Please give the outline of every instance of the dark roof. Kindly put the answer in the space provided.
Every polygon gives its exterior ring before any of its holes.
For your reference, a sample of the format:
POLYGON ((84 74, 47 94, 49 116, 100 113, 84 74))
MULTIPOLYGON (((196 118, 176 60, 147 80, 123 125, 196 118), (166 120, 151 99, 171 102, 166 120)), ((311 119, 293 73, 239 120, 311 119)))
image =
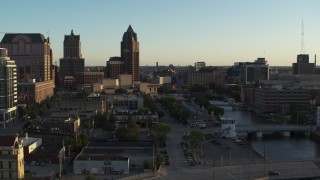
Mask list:
POLYGON ((71 38, 71 40, 80 41, 80 35, 74 35, 73 30, 71 30, 71 34, 69 35, 65 35, 65 37, 64 41, 69 41, 71 38))
POLYGON ((117 57, 111 57, 110 56, 109 61, 122 61, 122 59, 123 58, 119 57, 115 56, 117 57))
POLYGON ((33 43, 41 43, 45 42, 46 38, 42 34, 38 33, 6 33, 3 38, 1 42, 2 43, 11 43, 14 37, 20 35, 24 35, 29 37, 33 43))
POLYGON ((102 149, 90 149, 84 148, 81 153, 77 156, 75 160, 98 160, 102 161, 109 160, 124 160, 128 161, 129 157, 127 156, 123 156, 118 153, 122 153, 118 151, 113 151, 102 149))
POLYGON ((135 33, 134 32, 132 28, 130 24, 127 30, 127 32, 135 33))
POLYGON ((0 146, 13 146, 16 138, 15 136, 0 136, 0 146))
POLYGON ((112 141, 113 142, 109 141, 111 142, 89 142, 87 146, 88 147, 90 148, 105 147, 109 149, 113 149, 124 148, 128 149, 143 148, 153 148, 153 142, 149 141, 142 141, 132 142, 128 142, 112 141))
POLYGON ((130 40, 132 39, 128 37, 133 37, 136 42, 137 40, 137 35, 133 30, 130 24, 126 32, 124 33, 123 37, 123 41, 125 41, 125 39, 130 40), (127 39, 128 38, 130 39, 127 39))

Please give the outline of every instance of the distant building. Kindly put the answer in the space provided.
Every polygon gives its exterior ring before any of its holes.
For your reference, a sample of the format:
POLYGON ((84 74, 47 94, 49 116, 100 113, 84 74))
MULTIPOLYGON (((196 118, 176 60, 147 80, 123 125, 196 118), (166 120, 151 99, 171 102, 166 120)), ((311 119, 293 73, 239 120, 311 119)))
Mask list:
POLYGON ((197 62, 196 61, 195 66, 196 71, 198 71, 202 68, 206 66, 206 63, 204 62, 197 62))
POLYGON ((315 74, 315 63, 309 63, 309 55, 307 54, 300 54, 298 55, 297 56, 297 62, 292 64, 292 70, 293 74, 315 74))
POLYGON ((72 77, 75 79, 74 83, 79 83, 80 81, 78 74, 79 73, 84 71, 84 68, 85 60, 82 56, 81 51, 81 46, 80 35, 74 35, 73 30, 71 30, 71 34, 69 35, 65 35, 64 42, 64 57, 60 59, 60 70, 59 74, 60 74, 61 81, 65 83, 64 80, 68 77, 72 77))
POLYGON ((82 84, 90 84, 98 82, 101 82, 103 80, 104 74, 103 72, 84 72, 80 74, 81 80, 82 80, 82 84))
POLYGON ((132 75, 130 74, 121 74, 119 77, 120 88, 127 89, 131 87, 132 87, 133 83, 132 79, 132 75))
POLYGON ((0 179, 20 179, 24 178, 24 153, 22 144, 18 141, 18 137, 10 136, 0 136, 0 179))
POLYGON ((140 68, 139 63, 139 43, 137 37, 137 35, 133 30, 130 24, 127 30, 124 34, 121 43, 121 57, 125 63, 125 73, 133 75, 132 76, 132 82, 139 81, 140 68))
POLYGON ((24 101, 31 102, 35 102, 40 103, 49 97, 52 97, 54 94, 54 86, 53 81, 35 82, 35 79, 29 79, 28 82, 22 82, 18 84, 18 92, 19 92, 18 96, 18 100, 22 102, 24 101))
POLYGON ((207 86, 211 83, 214 82, 214 76, 215 72, 214 71, 208 72, 203 72, 197 71, 199 72, 191 72, 187 74, 187 80, 188 84, 192 86, 193 85, 202 85, 207 86))
POLYGON ((140 91, 146 93, 144 94, 149 94, 154 95, 158 93, 158 88, 161 86, 158 84, 142 83, 140 83, 140 91))
POLYGON ((130 167, 143 168, 145 160, 149 162, 149 163, 153 163, 153 156, 154 146, 153 142, 123 142, 115 141, 113 142, 89 142, 87 146, 79 153, 73 162, 73 173, 78 174, 84 173, 109 174, 129 174, 130 170, 130 167))
MULTIPOLYGON (((107 104, 106 100, 104 96, 98 96, 94 99, 71 99, 63 100, 59 102, 59 107, 58 111, 61 111, 66 113, 67 114, 74 114, 78 116, 83 120, 88 120, 94 117, 98 112, 103 113, 107 112, 107 104)), ((91 96, 87 97, 90 98, 90 97, 91 96)))
POLYGON ((76 174, 92 173, 97 174, 129 174, 130 162, 130 157, 126 156, 117 155, 116 153, 121 151, 114 151, 114 153, 111 151, 106 150, 102 148, 97 149, 85 147, 76 157, 73 162, 73 173, 76 174))
POLYGON ((64 117, 40 117, 31 121, 28 130, 28 132, 35 134, 35 133, 39 133, 44 134, 42 133, 51 134, 59 134, 68 135, 79 134, 80 128, 80 118, 77 116, 66 116, 64 117))
POLYGON ((290 111, 290 106, 293 105, 297 108, 303 108, 309 105, 310 105, 309 98, 309 90, 302 89, 286 88, 276 87, 278 88, 271 88, 268 87, 264 88, 255 88, 255 102, 254 107, 255 105, 255 111, 263 113, 269 113, 273 112, 286 113, 290 111))
POLYGON ((104 89, 107 88, 115 88, 119 87, 120 83, 119 85, 119 79, 103 79, 102 84, 104 89))
POLYGON ((120 74, 122 74, 126 71, 124 71, 125 62, 123 61, 121 57, 110 57, 109 62, 108 60, 106 64, 106 68, 105 77, 107 78, 118 79, 120 74))
POLYGON ((142 97, 137 95, 131 94, 129 95, 117 95, 107 96, 108 111, 109 110, 113 110, 117 112, 127 112, 137 110, 140 108, 142 108, 144 105, 144 101, 142 97))
POLYGON ((0 48, 0 125, 4 127, 5 128, 7 123, 12 122, 16 117, 17 111, 16 113, 17 97, 17 83, 16 66, 15 61, 10 59, 7 55, 7 50, 3 48, 0 48))
MULTIPOLYGON (((29 94, 22 94, 21 90, 24 88, 19 88, 20 83, 24 83, 29 82, 30 79, 35 79, 35 83, 43 82, 51 85, 43 87, 43 91, 47 91, 49 93, 44 93, 47 99, 53 96, 53 91, 55 86, 54 81, 54 71, 52 63, 52 51, 50 47, 50 42, 49 38, 45 38, 42 34, 38 33, 22 33, 12 34, 8 33, 4 35, 4 36, 0 44, 0 47, 7 48, 8 50, 8 56, 13 59, 14 59, 17 67, 18 96, 23 96, 29 94)), ((29 98, 28 98, 18 100, 26 100, 35 101, 35 99, 29 98)))
POLYGON ((240 68, 240 82, 243 84, 254 84, 258 82, 260 80, 269 80, 269 67, 265 58, 259 58, 253 62, 244 62, 236 63, 240 68))
POLYGON ((162 85, 165 84, 171 84, 172 79, 171 76, 159 76, 158 79, 158 84, 162 85))

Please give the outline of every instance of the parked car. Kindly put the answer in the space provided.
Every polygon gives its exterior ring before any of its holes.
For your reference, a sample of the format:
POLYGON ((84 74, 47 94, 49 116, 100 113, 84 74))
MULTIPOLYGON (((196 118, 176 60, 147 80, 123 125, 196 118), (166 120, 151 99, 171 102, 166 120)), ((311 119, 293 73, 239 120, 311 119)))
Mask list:
POLYGON ((215 140, 210 141, 214 144, 219 145, 223 144, 220 142, 221 141, 215 140))
POLYGON ((34 166, 36 163, 35 161, 31 161, 30 165, 34 166))
POLYGON ((269 175, 280 175, 280 173, 276 171, 269 171, 269 175))

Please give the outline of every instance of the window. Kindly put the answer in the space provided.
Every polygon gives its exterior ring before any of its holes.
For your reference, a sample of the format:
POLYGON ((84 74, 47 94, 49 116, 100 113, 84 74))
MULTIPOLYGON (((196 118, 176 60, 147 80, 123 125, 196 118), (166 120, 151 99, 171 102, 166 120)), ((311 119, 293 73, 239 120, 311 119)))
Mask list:
POLYGON ((9 169, 13 168, 12 167, 10 160, 8 163, 9 169))
POLYGON ((30 74, 31 70, 30 66, 27 66, 26 69, 26 73, 29 74, 30 74))

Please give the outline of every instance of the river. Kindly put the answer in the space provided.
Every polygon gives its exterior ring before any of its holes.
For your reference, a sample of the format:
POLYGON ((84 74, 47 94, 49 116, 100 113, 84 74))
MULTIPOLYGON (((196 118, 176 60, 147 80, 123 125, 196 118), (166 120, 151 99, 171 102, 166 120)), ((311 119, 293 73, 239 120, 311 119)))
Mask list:
MULTIPOLYGON (((263 157, 265 155, 267 161, 271 162, 293 161, 312 160, 316 159, 320 160, 320 143, 310 139, 306 135, 305 137, 297 136, 288 137, 278 136, 265 136, 262 138, 253 138, 252 143, 252 148, 263 157)), ((224 108, 224 115, 223 117, 235 119, 238 123, 242 125, 244 124, 248 125, 257 124, 270 124, 275 123, 262 117, 256 115, 255 113, 242 110, 232 110, 232 107, 225 102, 221 101, 212 101, 211 103, 223 108, 224 108)))

